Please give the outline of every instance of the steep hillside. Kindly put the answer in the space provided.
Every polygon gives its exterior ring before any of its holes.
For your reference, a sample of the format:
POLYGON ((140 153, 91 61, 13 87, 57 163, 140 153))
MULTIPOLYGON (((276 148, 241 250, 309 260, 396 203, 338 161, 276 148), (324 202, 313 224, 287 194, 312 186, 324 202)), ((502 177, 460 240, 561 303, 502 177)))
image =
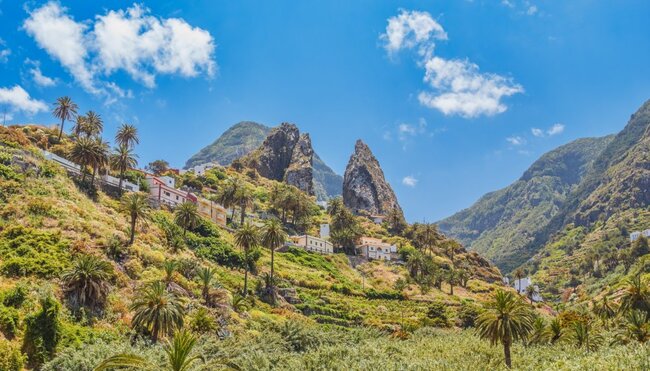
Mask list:
POLYGON ((440 229, 463 242, 466 246, 477 251, 491 260, 503 270, 507 272, 520 265, 533 255, 536 251, 527 249, 534 236, 547 225, 552 218, 558 214, 570 195, 590 170, 595 159, 612 140, 612 136, 600 138, 590 138, 580 139, 560 147, 543 155, 513 184, 503 189, 485 195, 471 207, 439 222, 440 229))
MULTIPOLYGON (((187 161, 185 167, 188 168, 200 164, 215 161, 225 166, 257 149, 268 135, 273 128, 254 122, 241 122, 231 127, 219 137, 216 141, 202 149, 187 161)), ((328 166, 324 163, 317 153, 314 153, 312 166, 313 166, 314 193, 318 200, 326 200, 336 196, 341 195, 343 178, 337 174, 328 166)))

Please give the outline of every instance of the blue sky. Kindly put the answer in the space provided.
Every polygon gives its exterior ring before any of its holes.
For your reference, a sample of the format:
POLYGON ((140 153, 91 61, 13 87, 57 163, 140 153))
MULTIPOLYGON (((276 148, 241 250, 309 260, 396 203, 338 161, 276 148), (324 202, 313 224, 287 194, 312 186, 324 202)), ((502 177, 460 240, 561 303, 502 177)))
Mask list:
POLYGON ((56 123, 49 113, 51 103, 59 96, 70 95, 84 111, 95 110, 104 118, 108 138, 122 122, 136 123, 141 133, 141 144, 137 149, 142 164, 161 157, 177 167, 234 123, 247 119, 275 126, 284 121, 293 122, 310 134, 317 153, 341 175, 357 138, 367 142, 379 160, 410 221, 434 221, 471 205, 479 196, 512 183, 540 154, 579 137, 599 136, 619 131, 638 107, 650 97, 650 2, 640 1, 369 1, 148 1, 135 4, 121 1, 0 1, 0 105, 10 113, 8 123, 56 123), (133 27, 135 38, 128 38, 127 27, 133 27))

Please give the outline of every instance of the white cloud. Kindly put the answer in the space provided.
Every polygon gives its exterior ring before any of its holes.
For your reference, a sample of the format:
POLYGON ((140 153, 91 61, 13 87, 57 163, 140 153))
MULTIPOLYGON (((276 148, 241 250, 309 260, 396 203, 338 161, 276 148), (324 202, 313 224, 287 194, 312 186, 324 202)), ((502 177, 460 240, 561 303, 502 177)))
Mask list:
POLYGON ((523 138, 519 136, 514 136, 506 138, 506 141, 515 146, 520 146, 526 144, 526 140, 523 138))
POLYGON ((15 112, 20 111, 29 115, 33 115, 42 111, 47 111, 48 107, 45 102, 31 98, 29 94, 20 86, 17 85, 11 88, 0 88, 0 104, 7 105, 10 109, 11 112, 15 112))
POLYGON ((103 15, 97 15, 93 21, 77 22, 68 13, 68 9, 61 6, 58 2, 51 1, 32 11, 24 23, 24 28, 51 57, 61 63, 84 89, 90 93, 107 96, 107 101, 130 95, 112 82, 104 80, 117 71, 123 70, 135 80, 150 88, 155 86, 155 79, 158 74, 172 74, 187 77, 195 77, 203 73, 210 77, 214 75, 216 66, 213 56, 215 48, 214 40, 208 31, 190 25, 182 19, 174 18, 161 18, 150 15, 149 10, 136 4, 125 10, 112 10, 103 15))
POLYGON ((410 49, 416 46, 433 45, 432 41, 435 39, 442 40, 447 40, 447 34, 439 23, 433 19, 429 13, 425 12, 400 10, 400 14, 389 18, 385 33, 381 35, 381 39, 385 41, 384 47, 390 55, 399 51, 404 48, 410 49))
MULTIPOLYGON (((0 48, 0 63, 6 63, 8 60, 8 58, 11 54, 11 50, 9 49, 0 48)), ((1 38, 0 39, 0 47, 4 47, 6 45, 5 41, 1 38)), ((0 13, 1 15, 1 11, 0 13)))
POLYGON ((543 137, 544 135, 544 133, 542 129, 536 128, 531 128, 531 131, 534 136, 539 137, 543 137))
POLYGON ((418 181, 417 179, 410 175, 405 177, 402 180, 402 184, 409 187, 414 187, 417 185, 418 181))
POLYGON ((490 116, 506 111, 507 107, 501 102, 502 98, 523 92, 523 88, 510 79, 499 75, 480 73, 477 65, 465 60, 448 60, 438 57, 433 57, 425 63, 425 75, 424 80, 437 92, 421 92, 418 97, 421 103, 425 106, 438 109, 446 115, 456 114, 469 118, 484 115, 490 116))
POLYGON ((506 111, 507 107, 501 99, 524 91, 523 87, 515 82, 510 78, 490 73, 481 73, 477 65, 467 60, 447 59, 434 55, 435 40, 447 40, 447 34, 439 23, 434 20, 428 12, 422 12, 401 10, 399 15, 389 18, 386 32, 379 37, 385 42, 385 48, 390 56, 403 49, 418 49, 418 65, 425 69, 424 80, 433 90, 420 92, 418 96, 419 102, 426 107, 437 109, 446 115, 458 115, 468 118, 477 117, 483 115, 491 116, 506 111))
POLYGON ((86 60, 88 53, 85 32, 87 28, 85 24, 77 22, 67 14, 67 8, 61 7, 59 3, 52 1, 30 12, 29 16, 25 21, 23 25, 28 34, 34 38, 37 44, 53 58, 59 61, 74 77, 77 82, 86 90, 94 94, 100 93, 93 80, 93 74, 87 65, 86 60))
POLYGON ((29 72, 32 77, 33 81, 38 85, 44 87, 51 87, 56 85, 56 80, 47 76, 43 75, 38 64, 35 64, 34 67, 30 68, 29 72))
POLYGON ((560 123, 555 123, 548 131, 547 129, 547 134, 550 136, 560 134, 564 131, 565 127, 566 126, 560 123))
POLYGON ((533 15, 537 13, 538 11, 538 9, 536 5, 530 5, 526 11, 527 15, 533 15))

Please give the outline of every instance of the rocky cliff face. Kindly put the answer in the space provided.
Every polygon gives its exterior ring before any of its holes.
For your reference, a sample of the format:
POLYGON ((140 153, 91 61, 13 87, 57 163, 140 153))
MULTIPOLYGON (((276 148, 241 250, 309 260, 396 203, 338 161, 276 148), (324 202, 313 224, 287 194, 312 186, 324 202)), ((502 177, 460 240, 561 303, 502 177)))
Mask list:
POLYGON ((359 139, 355 145, 355 150, 349 161, 344 175, 343 188, 343 199, 346 206, 356 213, 365 212, 372 214, 387 215, 391 210, 396 209, 402 214, 402 210, 392 189, 386 181, 382 170, 379 163, 372 153, 368 146, 359 139))
POLYGON ((247 167, 255 169, 262 177, 274 180, 286 182, 297 187, 308 194, 313 195, 313 169, 312 165, 314 152, 308 134, 301 135, 297 127, 292 124, 284 123, 272 130, 258 149, 242 159, 242 163, 247 167))
POLYGON ((314 152, 311 144, 311 140, 309 134, 305 133, 300 135, 299 139, 293 149, 292 157, 289 166, 286 171, 284 177, 285 182, 298 188, 311 195, 314 193, 313 176, 313 160, 314 152))

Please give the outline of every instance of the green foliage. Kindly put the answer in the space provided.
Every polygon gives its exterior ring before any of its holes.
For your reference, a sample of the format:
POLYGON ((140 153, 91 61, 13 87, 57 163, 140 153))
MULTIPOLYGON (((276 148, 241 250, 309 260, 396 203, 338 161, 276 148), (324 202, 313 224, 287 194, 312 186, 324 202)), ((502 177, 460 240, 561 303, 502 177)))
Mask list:
POLYGON ((0 272, 5 275, 15 277, 33 275, 45 278, 56 276, 62 272, 69 264, 70 258, 68 243, 61 238, 60 234, 19 226, 11 226, 0 233, 0 255, 2 259, 0 266, 0 272))
POLYGON ((18 346, 11 342, 0 338, 0 370, 7 371, 21 371, 26 361, 26 356, 22 354, 18 346))
POLYGON ((4 306, 16 308, 20 308, 25 301, 27 297, 28 293, 28 288, 26 284, 22 282, 20 282, 11 289, 0 294, 1 301, 4 306))
POLYGON ((437 327, 449 327, 449 315, 447 311, 447 306, 445 303, 438 301, 430 303, 427 312, 427 317, 430 321, 427 322, 427 324, 437 327))
POLYGON ((405 299, 404 295, 400 292, 394 291, 378 291, 374 289, 370 289, 365 292, 367 298, 372 299, 376 299, 399 300, 405 300, 405 299))
POLYGON ((457 312, 457 316, 460 327, 467 328, 474 327, 477 319, 481 312, 481 308, 474 303, 468 300, 462 300, 457 312))
POLYGON ((9 339, 13 339, 18 329, 19 321, 19 313, 17 309, 10 307, 0 306, 0 331, 5 337, 9 339))
POLYGON ((40 299, 40 307, 38 311, 30 315, 25 318, 25 331, 22 350, 27 354, 30 364, 35 365, 39 365, 50 359, 56 349, 61 337, 60 305, 51 294, 47 294, 40 299))

